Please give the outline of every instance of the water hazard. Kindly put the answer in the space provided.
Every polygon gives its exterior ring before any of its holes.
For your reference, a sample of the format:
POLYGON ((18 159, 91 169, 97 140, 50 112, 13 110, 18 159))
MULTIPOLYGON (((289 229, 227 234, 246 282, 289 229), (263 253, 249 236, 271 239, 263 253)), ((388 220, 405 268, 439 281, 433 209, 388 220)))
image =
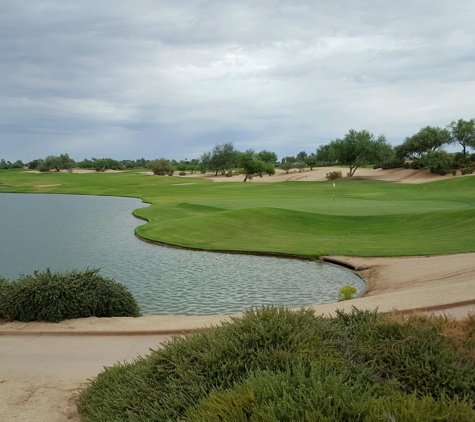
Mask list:
POLYGON ((15 279, 21 274, 30 274, 37 269, 68 270, 73 269, 100 268, 103 276, 110 277, 126 285, 136 298, 144 315, 159 314, 204 315, 237 313, 262 304, 281 304, 292 308, 336 301, 339 288, 348 284, 357 288, 359 293, 365 289, 364 282, 350 271, 328 264, 290 259, 193 251, 166 247, 146 243, 134 237, 134 228, 145 223, 132 216, 132 210, 145 206, 139 199, 109 197, 33 194, 14 194, 0 193, 0 275, 8 279, 15 279))

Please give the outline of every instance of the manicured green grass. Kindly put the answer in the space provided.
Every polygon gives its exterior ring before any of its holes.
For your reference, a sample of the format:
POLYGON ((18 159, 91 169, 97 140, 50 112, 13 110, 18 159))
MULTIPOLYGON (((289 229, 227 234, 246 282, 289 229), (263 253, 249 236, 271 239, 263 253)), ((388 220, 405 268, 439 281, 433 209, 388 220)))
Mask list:
POLYGON ((332 182, 232 183, 216 183, 196 178, 162 177, 146 176, 137 170, 120 173, 62 174, 44 174, 26 173, 21 170, 0 171, 0 187, 0 192, 22 192, 128 196, 140 198, 153 205, 135 211, 135 215, 148 219, 150 223, 137 227, 137 234, 147 239, 182 246, 203 249, 295 254, 313 256, 319 248, 326 254, 342 254, 364 256, 386 256, 475 252, 475 177, 451 178, 437 182, 413 185, 355 179, 338 179, 334 201, 332 182), (58 184, 62 185, 38 188, 34 185, 58 184))

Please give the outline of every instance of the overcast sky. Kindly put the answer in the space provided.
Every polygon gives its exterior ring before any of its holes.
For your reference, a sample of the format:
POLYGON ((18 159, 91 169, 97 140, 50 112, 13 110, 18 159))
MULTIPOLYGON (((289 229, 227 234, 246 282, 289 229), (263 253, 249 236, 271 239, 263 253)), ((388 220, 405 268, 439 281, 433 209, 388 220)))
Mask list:
POLYGON ((276 1, 137 0, 130 2, 102 0, 0 1, 0 158, 28 161, 37 158, 67 153, 76 160, 93 157, 130 158, 196 158, 217 143, 233 141, 237 149, 272 150, 280 157, 301 151, 312 152, 321 144, 342 136, 350 129, 366 129, 376 134, 384 133, 392 144, 397 145, 424 126, 445 126, 453 120, 475 118, 475 4, 474 0, 328 1, 276 1))

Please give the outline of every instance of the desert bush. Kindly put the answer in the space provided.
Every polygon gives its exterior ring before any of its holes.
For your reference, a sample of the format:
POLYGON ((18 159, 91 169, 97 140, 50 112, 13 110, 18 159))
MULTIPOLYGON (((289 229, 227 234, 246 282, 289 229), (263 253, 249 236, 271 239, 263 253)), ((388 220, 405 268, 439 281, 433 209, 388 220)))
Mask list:
POLYGON ((179 174, 179 176, 186 176, 186 172, 184 171, 180 171, 179 174))
POLYGON ((389 416, 402 421, 474 421, 475 417, 473 406, 475 378, 475 362, 472 358, 475 341, 474 321, 449 323, 441 318, 413 317, 396 319, 371 311, 352 310, 349 314, 338 311, 335 317, 316 316, 309 308, 295 312, 271 306, 248 311, 241 317, 209 330, 171 340, 148 356, 131 363, 119 363, 103 371, 80 396, 77 406, 83 421, 113 420, 118 421, 276 421, 380 421, 389 416))
POLYGON ((388 169, 400 168, 404 167, 405 161, 404 159, 393 159, 381 163, 380 162, 379 167, 383 169, 383 170, 388 169))
POLYGON ((474 169, 470 167, 466 167, 461 169, 461 173, 462 175, 471 174, 473 173, 474 169))
POLYGON ((234 174, 232 170, 228 170, 230 171, 226 172, 225 176, 228 177, 232 177, 234 174))
POLYGON ((4 313, 5 302, 8 292, 7 294, 7 289, 9 289, 10 285, 8 281, 4 278, 0 276, 0 318, 5 318, 6 316, 5 311, 4 313))
POLYGON ((0 289, 4 292, 2 312, 8 320, 58 322, 65 319, 82 318, 94 316, 99 317, 139 316, 140 312, 136 301, 132 295, 125 286, 111 279, 98 275, 99 269, 89 269, 82 271, 53 272, 48 269, 43 272, 35 271, 33 275, 22 276, 17 280, 10 282, 6 288, 0 289))
POLYGON ((326 179, 330 180, 334 180, 337 179, 342 178, 342 172, 340 171, 332 171, 327 173, 326 174, 326 179))
POLYGON ((424 167, 424 165, 419 161, 421 160, 415 160, 410 163, 410 168, 413 169, 420 169, 424 167))
POLYGON ((357 289, 356 288, 352 286, 347 285, 339 289, 338 298, 340 301, 349 300, 353 298, 357 293, 357 289))

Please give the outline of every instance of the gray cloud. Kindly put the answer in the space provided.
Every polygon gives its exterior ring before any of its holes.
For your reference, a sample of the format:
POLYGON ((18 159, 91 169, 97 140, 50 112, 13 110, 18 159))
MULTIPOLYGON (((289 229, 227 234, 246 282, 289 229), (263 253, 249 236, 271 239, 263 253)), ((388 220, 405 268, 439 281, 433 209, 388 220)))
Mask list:
POLYGON ((238 148, 272 149, 282 156, 304 150, 313 152, 319 144, 343 135, 351 128, 385 133, 394 145, 426 125, 445 125, 454 119, 475 117, 475 31, 472 20, 475 10, 473 1, 445 2, 320 1, 310 4, 305 1, 239 1, 180 1, 175 3, 147 0, 119 4, 108 0, 78 2, 66 1, 0 2, 0 158, 26 160, 66 152, 77 159, 94 156, 111 156, 115 158, 152 157, 186 158, 196 157, 216 143, 232 140, 238 148))

